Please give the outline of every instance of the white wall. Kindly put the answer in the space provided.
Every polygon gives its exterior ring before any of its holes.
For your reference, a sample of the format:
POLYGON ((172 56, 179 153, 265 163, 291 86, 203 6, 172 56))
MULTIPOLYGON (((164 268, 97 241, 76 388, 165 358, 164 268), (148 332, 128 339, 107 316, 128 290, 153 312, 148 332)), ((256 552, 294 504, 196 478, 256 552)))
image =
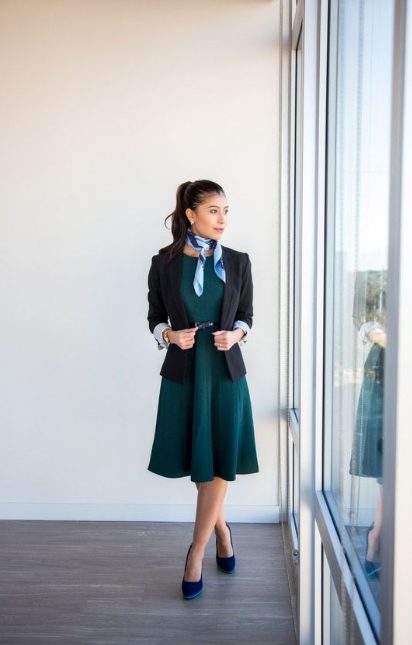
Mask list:
POLYGON ((260 473, 240 476, 230 484, 226 496, 229 520, 272 521, 277 517, 277 254, 277 142, 278 104, 276 3, 269 0, 155 0, 59 0, 17 0, 0 2, 0 96, 1 322, 0 514, 2 518, 194 520, 195 487, 189 478, 167 479, 146 471, 153 435, 163 353, 158 351, 147 325, 147 275, 151 256, 170 239, 162 220, 173 209, 176 186, 187 179, 210 178, 224 185, 231 210, 229 229, 222 243, 250 253, 255 285, 255 321, 253 336, 244 350, 255 418, 260 473))

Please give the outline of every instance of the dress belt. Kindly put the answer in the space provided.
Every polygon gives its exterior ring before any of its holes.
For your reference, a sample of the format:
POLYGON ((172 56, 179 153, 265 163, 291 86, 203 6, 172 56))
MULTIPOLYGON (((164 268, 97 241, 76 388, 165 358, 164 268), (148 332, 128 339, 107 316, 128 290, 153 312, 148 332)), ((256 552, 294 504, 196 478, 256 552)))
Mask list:
POLYGON ((193 322, 195 321, 190 321, 189 324, 190 327, 196 327, 199 329, 204 329, 213 326, 217 326, 221 323, 214 321, 199 321, 193 322))

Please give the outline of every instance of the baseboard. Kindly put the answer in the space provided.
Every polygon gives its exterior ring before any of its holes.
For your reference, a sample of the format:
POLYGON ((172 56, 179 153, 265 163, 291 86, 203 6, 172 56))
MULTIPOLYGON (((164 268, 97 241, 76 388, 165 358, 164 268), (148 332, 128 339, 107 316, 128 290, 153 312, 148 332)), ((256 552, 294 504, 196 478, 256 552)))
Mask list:
MULTIPOLYGON (((195 504, 163 504, 108 504, 86 503, 4 503, 0 504, 0 520, 60 520, 83 521, 157 521, 180 522, 194 522, 195 504)), ((273 523, 279 523, 279 507, 267 505, 231 505, 225 504, 226 519, 230 522, 273 523)))

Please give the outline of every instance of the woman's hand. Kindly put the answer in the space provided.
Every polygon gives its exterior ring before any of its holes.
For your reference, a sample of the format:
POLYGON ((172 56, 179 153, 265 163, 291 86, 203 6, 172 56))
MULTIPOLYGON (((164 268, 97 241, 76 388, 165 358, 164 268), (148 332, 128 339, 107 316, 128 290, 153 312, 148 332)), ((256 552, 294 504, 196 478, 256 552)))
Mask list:
POLYGON ((386 348, 386 333, 384 330, 376 328, 368 332, 367 337, 374 343, 378 344, 383 347, 386 348))
POLYGON ((226 351, 230 349, 233 345, 241 340, 245 333, 242 329, 237 328, 231 331, 227 331, 223 330, 214 332, 211 333, 214 337, 214 346, 220 351, 226 351))
POLYGON ((189 349, 193 347, 195 342, 195 335, 197 331, 197 327, 187 329, 175 331, 171 330, 168 331, 168 335, 170 343, 178 345, 180 349, 185 350, 189 349))

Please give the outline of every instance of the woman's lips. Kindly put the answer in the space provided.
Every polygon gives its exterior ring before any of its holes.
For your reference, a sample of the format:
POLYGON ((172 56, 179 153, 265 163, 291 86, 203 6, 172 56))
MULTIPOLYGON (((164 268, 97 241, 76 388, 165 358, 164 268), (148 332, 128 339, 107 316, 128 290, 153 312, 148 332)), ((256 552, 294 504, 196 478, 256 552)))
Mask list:
POLYGON ((218 228, 214 229, 218 232, 222 232, 220 233, 224 232, 224 228, 218 228))

